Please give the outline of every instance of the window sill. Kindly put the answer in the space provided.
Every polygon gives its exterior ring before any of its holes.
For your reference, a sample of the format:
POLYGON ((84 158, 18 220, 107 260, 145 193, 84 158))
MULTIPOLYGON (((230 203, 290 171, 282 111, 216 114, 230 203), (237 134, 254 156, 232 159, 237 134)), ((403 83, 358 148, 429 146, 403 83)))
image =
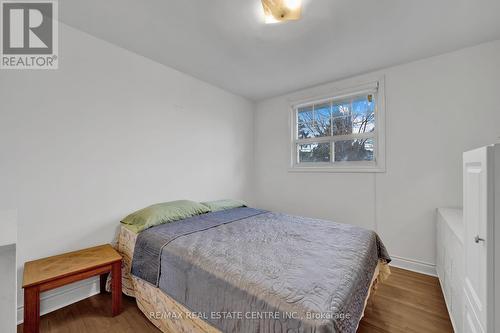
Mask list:
POLYGON ((330 167, 332 166, 324 167, 304 167, 296 166, 288 168, 288 172, 297 173, 384 173, 386 172, 385 168, 379 167, 330 167))

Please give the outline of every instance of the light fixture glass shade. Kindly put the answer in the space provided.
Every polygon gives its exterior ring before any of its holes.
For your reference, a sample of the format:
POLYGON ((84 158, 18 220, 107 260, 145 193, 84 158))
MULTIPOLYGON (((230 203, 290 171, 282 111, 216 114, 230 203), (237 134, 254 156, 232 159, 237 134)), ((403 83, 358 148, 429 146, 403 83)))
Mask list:
POLYGON ((301 14, 301 0, 261 0, 264 11, 266 23, 274 23, 291 20, 296 20, 300 18, 301 14))

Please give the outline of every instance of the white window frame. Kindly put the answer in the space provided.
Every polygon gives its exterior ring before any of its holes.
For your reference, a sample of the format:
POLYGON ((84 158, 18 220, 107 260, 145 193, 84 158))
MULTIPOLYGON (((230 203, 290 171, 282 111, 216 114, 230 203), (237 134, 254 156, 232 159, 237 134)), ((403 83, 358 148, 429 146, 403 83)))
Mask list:
MULTIPOLYGON (((354 85, 337 86, 333 89, 334 93, 293 101, 290 105, 290 132, 291 136, 290 145, 290 166, 289 171, 294 172, 365 172, 373 173, 378 172, 385 172, 385 89, 384 78, 379 78, 375 80, 354 85), (297 113, 299 108, 305 106, 312 104, 319 104, 323 102, 338 99, 343 99, 353 96, 364 94, 373 94, 376 102, 375 113, 375 132, 343 135, 335 136, 333 141, 332 136, 303 139, 298 139, 298 134, 297 113), (356 139, 364 137, 373 137, 375 140, 374 155, 374 161, 350 161, 334 162, 333 152, 331 150, 331 162, 298 162, 298 153, 297 144, 311 142, 317 143, 356 139)), ((333 151, 333 145, 329 148, 333 151)))

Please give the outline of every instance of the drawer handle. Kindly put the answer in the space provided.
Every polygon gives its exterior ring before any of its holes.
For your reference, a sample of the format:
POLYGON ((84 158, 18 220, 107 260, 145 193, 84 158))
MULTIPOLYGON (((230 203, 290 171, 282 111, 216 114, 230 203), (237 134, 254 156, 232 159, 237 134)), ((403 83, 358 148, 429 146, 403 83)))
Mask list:
POLYGON ((479 243, 480 241, 483 242, 486 240, 484 239, 479 237, 479 235, 476 235, 474 238, 475 243, 479 243))

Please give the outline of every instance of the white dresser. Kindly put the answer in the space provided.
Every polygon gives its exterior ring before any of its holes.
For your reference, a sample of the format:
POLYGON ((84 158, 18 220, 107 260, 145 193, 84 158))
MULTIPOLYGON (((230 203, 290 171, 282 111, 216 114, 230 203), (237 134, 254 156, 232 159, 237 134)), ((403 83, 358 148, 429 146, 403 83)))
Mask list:
POLYGON ((446 302, 453 325, 456 333, 500 333, 500 171, 500 144, 496 144, 463 153, 463 214, 460 210, 452 209, 438 209, 437 226, 437 271, 442 287, 446 302))
POLYGON ((456 333, 463 333, 463 312, 464 308, 463 289, 464 263, 464 250, 463 243, 464 231, 463 214, 461 209, 443 208, 437 209, 437 249, 436 268, 452 323, 456 333))

